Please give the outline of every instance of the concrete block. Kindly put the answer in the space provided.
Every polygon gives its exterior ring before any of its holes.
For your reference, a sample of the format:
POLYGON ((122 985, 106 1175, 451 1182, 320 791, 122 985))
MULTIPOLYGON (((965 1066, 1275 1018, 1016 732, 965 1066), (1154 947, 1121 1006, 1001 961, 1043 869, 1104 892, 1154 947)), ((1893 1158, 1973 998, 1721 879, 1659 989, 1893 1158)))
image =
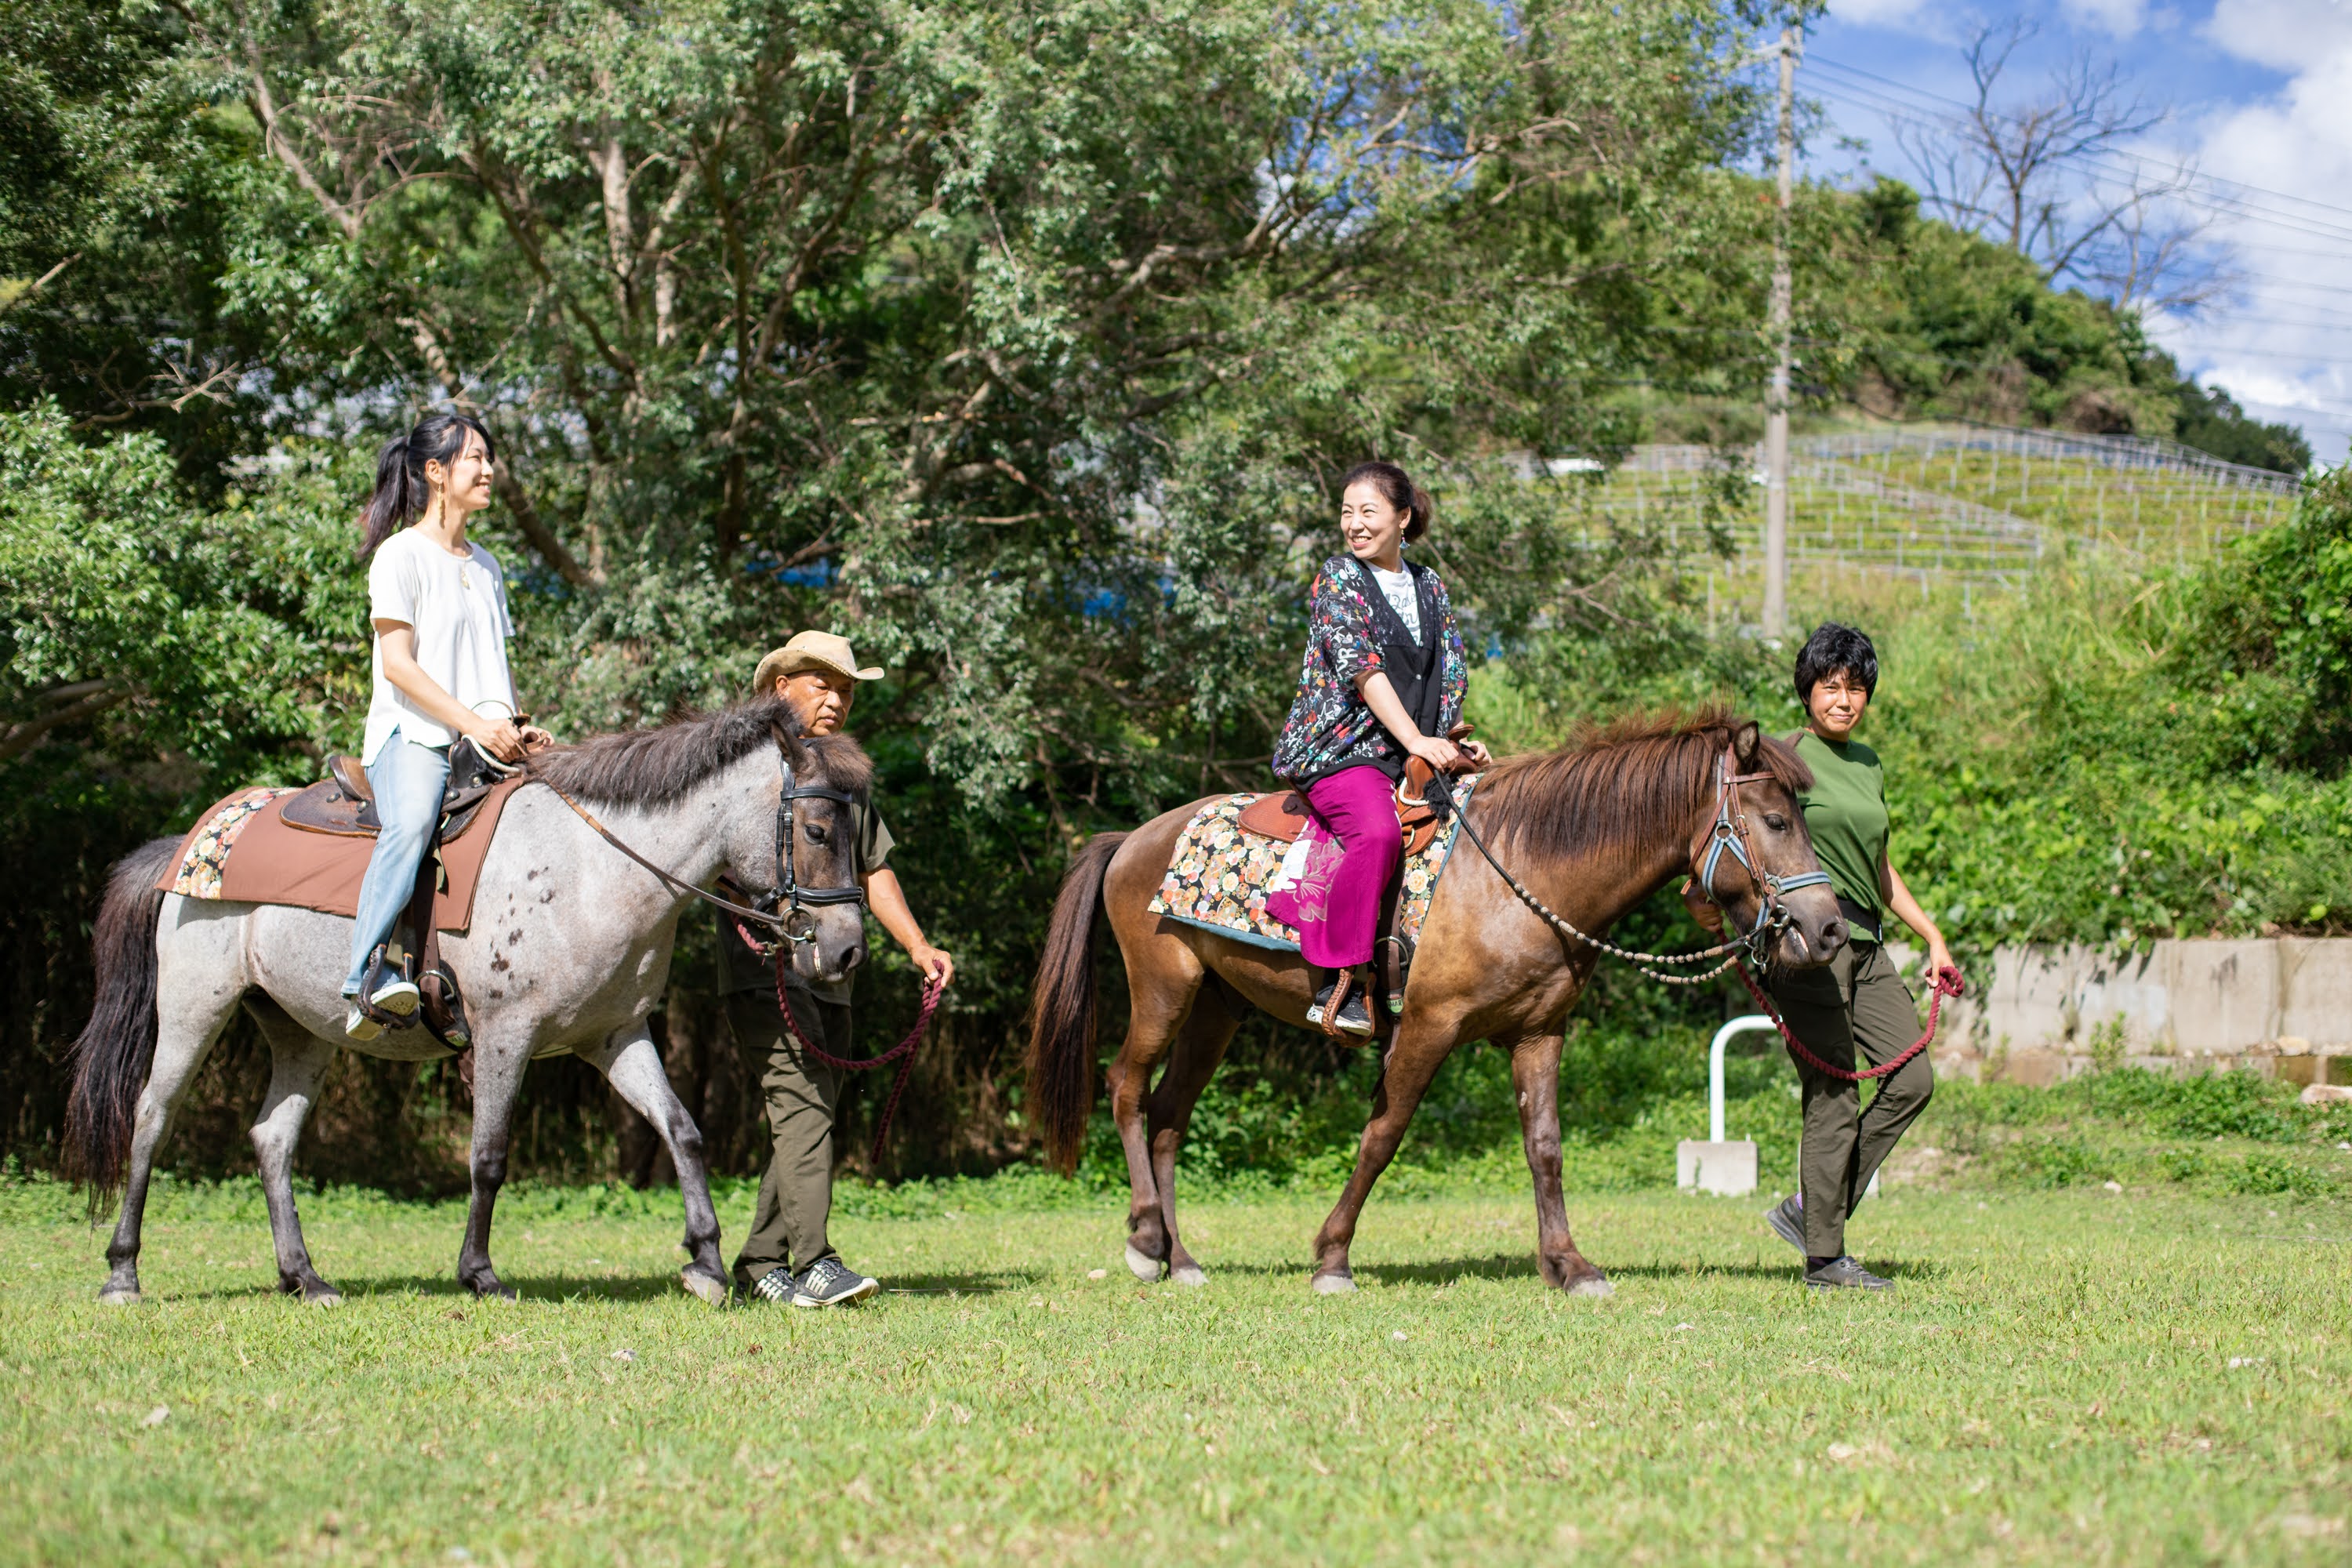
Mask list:
POLYGON ((1739 1196, 1754 1192, 1758 1186, 1758 1147, 1752 1141, 1713 1142, 1684 1139, 1676 1146, 1677 1185, 1682 1188, 1698 1190, 1727 1196, 1739 1196))
POLYGON ((2288 1056, 2283 1054, 2274 1058, 2272 1076, 2278 1080, 2301 1085, 2324 1083, 2326 1058, 2305 1055, 2288 1056))
POLYGON ((2276 938, 2280 962, 2279 1027, 2283 1055, 2287 1037, 2307 1040, 2315 1050, 2352 1044, 2352 939, 2276 938))
POLYGON ((2277 942, 2257 939, 2236 941, 2185 941, 2158 942, 2156 956, 2169 994, 2173 1041, 2183 1054, 2213 1056, 2242 1054, 2279 1035, 2280 954, 2277 942))
POLYGON ((2005 1059, 2000 1061, 1999 1081, 2037 1088, 2048 1088, 2072 1076, 2069 1058, 2062 1051, 2038 1047, 2011 1051, 2005 1059))
POLYGON ((2034 1046, 2063 1041, 2073 1032, 2075 1012, 2068 951, 2019 946, 1996 949, 1991 983, 1985 990, 1983 1001, 1993 1045, 2034 1046))

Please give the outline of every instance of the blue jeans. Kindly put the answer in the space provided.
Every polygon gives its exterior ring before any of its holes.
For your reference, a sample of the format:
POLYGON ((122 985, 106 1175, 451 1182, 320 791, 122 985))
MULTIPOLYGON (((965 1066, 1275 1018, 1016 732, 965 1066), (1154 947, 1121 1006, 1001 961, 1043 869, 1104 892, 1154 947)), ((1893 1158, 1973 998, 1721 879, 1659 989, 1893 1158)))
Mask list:
MULTIPOLYGON (((341 990, 346 998, 359 994, 373 948, 388 941, 415 891, 419 870, 436 822, 450 766, 446 750, 407 742, 396 730, 385 742, 367 773, 381 826, 361 888, 352 933, 352 968, 341 990)), ((424 933, 415 934, 420 948, 424 933)))

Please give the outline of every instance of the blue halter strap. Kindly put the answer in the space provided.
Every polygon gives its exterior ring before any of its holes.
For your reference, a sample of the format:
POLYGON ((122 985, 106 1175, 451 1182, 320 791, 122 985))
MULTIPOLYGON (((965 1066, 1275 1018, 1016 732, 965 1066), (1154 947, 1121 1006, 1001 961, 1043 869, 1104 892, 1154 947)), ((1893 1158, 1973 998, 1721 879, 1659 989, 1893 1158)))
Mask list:
POLYGON ((1737 789, 1741 783, 1765 781, 1768 773, 1737 774, 1733 771, 1729 749, 1718 762, 1718 810, 1711 833, 1712 841, 1700 868, 1700 883, 1709 899, 1721 905, 1715 885, 1716 872, 1727 852, 1747 871, 1759 894, 1755 926, 1744 935, 1752 946, 1769 931, 1786 924, 1790 918, 1782 901, 1786 894, 1807 887, 1830 885, 1831 878, 1824 869, 1783 876, 1762 872, 1748 850, 1744 811, 1738 809, 1737 789))

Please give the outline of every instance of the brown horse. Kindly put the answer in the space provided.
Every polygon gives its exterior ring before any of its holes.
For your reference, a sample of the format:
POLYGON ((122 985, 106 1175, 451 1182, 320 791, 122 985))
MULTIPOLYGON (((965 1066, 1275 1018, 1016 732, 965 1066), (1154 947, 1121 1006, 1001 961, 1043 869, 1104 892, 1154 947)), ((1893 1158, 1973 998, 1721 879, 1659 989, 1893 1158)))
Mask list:
MULTIPOLYGON (((1795 796, 1812 781, 1795 753, 1747 721, 1712 711, 1692 720, 1631 722, 1586 733, 1576 746, 1496 763, 1476 787, 1465 820, 1531 893, 1580 930, 1598 936, 1676 876, 1697 875, 1738 930, 1757 932, 1757 956, 1792 969, 1824 963, 1846 938, 1833 895, 1824 884, 1795 796), (1810 883, 1781 897, 1774 883, 1810 883), (1712 847, 1736 835, 1729 855, 1712 847)), ((1304 960, 1147 911, 1195 802, 1131 832, 1097 835, 1078 851, 1056 900, 1034 993, 1030 1048, 1031 1099, 1056 1168, 1074 1169, 1092 1105, 1097 1028, 1091 930, 1103 905, 1126 962, 1131 998, 1129 1032, 1108 1073, 1112 1110, 1131 1176, 1127 1259, 1139 1278, 1201 1284, 1206 1278, 1179 1237, 1173 1200, 1177 1152, 1195 1102, 1218 1066, 1247 1005, 1302 1026, 1312 991, 1304 960)), ((1385 1063, 1352 1175, 1316 1240, 1315 1289, 1353 1289, 1348 1253, 1361 1210, 1438 1068, 1462 1042, 1487 1038, 1509 1050, 1538 1212, 1539 1268, 1549 1284, 1578 1294, 1608 1294, 1607 1278, 1575 1248, 1561 1196, 1557 1090, 1565 1019, 1601 955, 1536 912, 1468 844, 1457 844, 1423 927, 1401 1017, 1378 1023, 1385 1063)))

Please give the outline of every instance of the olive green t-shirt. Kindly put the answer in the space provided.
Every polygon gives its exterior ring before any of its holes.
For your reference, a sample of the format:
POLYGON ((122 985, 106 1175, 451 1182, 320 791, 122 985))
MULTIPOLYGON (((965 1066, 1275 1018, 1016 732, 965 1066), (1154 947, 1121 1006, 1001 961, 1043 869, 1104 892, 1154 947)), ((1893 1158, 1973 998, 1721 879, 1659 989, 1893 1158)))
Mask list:
POLYGON ((1814 849, 1837 894, 1872 910, 1877 924, 1884 921, 1878 870, 1885 858, 1890 830, 1880 759, 1871 748, 1857 742, 1831 743, 1807 730, 1796 741, 1796 751, 1814 773, 1814 787, 1799 798, 1814 849))
MULTIPOLYGON (((719 994, 723 996, 750 992, 771 991, 774 984, 773 960, 763 959, 745 943, 732 916, 716 910, 719 929, 718 957, 719 994)), ((853 806, 856 848, 856 874, 861 878, 884 868, 896 842, 871 802, 860 801, 853 806)), ((788 984, 822 1000, 847 1004, 852 988, 850 982, 819 983, 803 980, 795 970, 787 970, 788 984)))

